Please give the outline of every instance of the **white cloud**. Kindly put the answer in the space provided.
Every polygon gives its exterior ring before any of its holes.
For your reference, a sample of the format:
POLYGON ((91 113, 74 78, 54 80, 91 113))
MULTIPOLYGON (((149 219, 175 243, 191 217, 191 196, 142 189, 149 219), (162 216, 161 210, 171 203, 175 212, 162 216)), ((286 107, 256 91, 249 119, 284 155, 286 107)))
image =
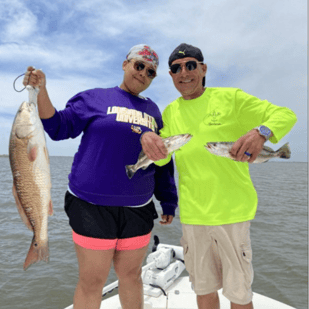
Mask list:
POLYGON ((2 0, 1 7, 0 20, 5 21, 5 26, 1 30, 1 40, 5 42, 10 42, 14 41, 25 40, 30 37, 35 35, 37 27, 37 19, 35 15, 29 10, 27 10, 25 4, 21 1, 14 1, 2 0))
POLYGON ((53 70, 62 70, 66 69, 75 70, 90 70, 102 66, 102 64, 110 58, 110 56, 105 54, 99 50, 88 49, 86 48, 79 51, 66 43, 57 45, 53 49, 45 46, 44 42, 38 42, 40 43, 24 44, 17 44, 13 43, 0 45, 0 54, 2 62, 9 62, 15 59, 16 62, 22 62, 37 67, 37 64, 44 64, 49 67, 53 68, 53 70))
POLYGON ((33 15, 27 13, 25 14, 20 14, 19 16, 15 16, 9 25, 7 26, 6 31, 4 31, 5 35, 3 39, 7 41, 9 41, 23 39, 29 38, 32 35, 34 35, 36 28, 36 20, 33 15))
POLYGON ((103 34, 109 37, 113 37, 127 32, 129 35, 129 31, 138 24, 142 27, 147 26, 151 12, 143 10, 144 4, 138 5, 134 5, 133 3, 119 0, 108 0, 104 1, 104 5, 102 5, 102 1, 98 0, 92 0, 90 1, 84 0, 76 3, 75 10, 85 13, 85 26, 95 30, 93 34, 96 36, 100 36, 103 34))

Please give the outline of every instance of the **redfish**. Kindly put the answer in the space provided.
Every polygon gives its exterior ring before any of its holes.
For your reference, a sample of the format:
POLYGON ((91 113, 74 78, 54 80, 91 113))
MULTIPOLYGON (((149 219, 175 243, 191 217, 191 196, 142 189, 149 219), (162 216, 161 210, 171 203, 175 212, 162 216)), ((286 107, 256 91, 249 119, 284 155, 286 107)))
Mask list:
POLYGON ((27 86, 29 93, 29 102, 23 102, 19 108, 14 120, 11 132, 9 147, 9 156, 11 168, 13 176, 13 193, 19 214, 25 224, 33 233, 33 237, 30 248, 23 266, 25 271, 31 264, 41 260, 48 262, 49 258, 48 235, 48 215, 53 215, 53 208, 51 198, 51 183, 49 158, 43 126, 37 110, 37 97, 39 89, 27 86))

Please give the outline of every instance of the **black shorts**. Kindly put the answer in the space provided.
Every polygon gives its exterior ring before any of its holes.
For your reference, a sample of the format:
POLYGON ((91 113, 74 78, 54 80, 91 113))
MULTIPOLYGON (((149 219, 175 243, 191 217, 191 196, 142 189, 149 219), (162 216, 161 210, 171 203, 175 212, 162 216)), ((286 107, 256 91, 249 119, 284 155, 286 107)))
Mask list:
POLYGON ((146 205, 141 207, 106 206, 96 205, 87 202, 76 197, 67 191, 65 197, 65 210, 69 218, 69 223, 73 231, 73 241, 79 245, 85 248, 97 250, 106 250, 113 249, 120 250, 134 250, 148 245, 150 239, 150 235, 154 225, 154 219, 158 218, 154 203, 152 201, 146 205))

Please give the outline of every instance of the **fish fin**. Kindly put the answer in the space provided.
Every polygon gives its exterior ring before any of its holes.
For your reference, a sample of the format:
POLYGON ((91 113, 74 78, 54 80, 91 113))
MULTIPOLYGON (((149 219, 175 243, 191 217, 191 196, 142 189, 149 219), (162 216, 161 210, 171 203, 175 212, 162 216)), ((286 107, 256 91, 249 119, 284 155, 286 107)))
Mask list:
POLYGON ((18 196, 15 184, 13 184, 13 189, 12 187, 13 194, 18 211, 22 219, 22 220, 28 228, 29 230, 33 232, 33 227, 32 227, 30 222, 22 206, 18 196))
POLYGON ((146 155, 144 153, 143 150, 139 153, 138 160, 142 158, 142 157, 146 155))
POLYGON ((268 151, 272 153, 276 152, 272 149, 272 148, 267 146, 263 146, 263 150, 268 151))
POLYGON ((49 211, 48 212, 49 216, 53 216, 53 205, 52 200, 50 200, 49 207, 49 211))
POLYGON ((33 238, 31 245, 26 258, 23 266, 24 270, 27 270, 28 267, 34 263, 35 263, 42 260, 48 263, 49 261, 49 251, 48 242, 43 243, 40 247, 35 240, 35 238, 33 238))
POLYGON ((275 152, 279 154, 278 155, 279 158, 288 159, 291 157, 291 151, 289 145, 289 143, 287 143, 285 144, 275 152))
POLYGON ((134 171, 134 165, 127 165, 125 166, 126 172, 126 173, 129 179, 131 179, 134 175, 136 171, 134 171))
POLYGON ((37 152, 38 154, 37 147, 38 146, 35 146, 31 147, 28 151, 28 158, 30 162, 36 161, 35 160, 37 157, 37 152))
POLYGON ((144 166, 143 165, 142 170, 146 170, 150 165, 150 164, 146 166, 144 166))

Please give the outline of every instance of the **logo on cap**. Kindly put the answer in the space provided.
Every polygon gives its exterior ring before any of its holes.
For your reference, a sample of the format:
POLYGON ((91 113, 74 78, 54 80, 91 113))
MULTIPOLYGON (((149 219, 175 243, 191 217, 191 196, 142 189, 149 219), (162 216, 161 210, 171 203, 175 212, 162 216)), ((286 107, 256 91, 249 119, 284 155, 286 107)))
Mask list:
POLYGON ((183 53, 181 54, 185 55, 185 51, 180 51, 177 53, 183 53))

